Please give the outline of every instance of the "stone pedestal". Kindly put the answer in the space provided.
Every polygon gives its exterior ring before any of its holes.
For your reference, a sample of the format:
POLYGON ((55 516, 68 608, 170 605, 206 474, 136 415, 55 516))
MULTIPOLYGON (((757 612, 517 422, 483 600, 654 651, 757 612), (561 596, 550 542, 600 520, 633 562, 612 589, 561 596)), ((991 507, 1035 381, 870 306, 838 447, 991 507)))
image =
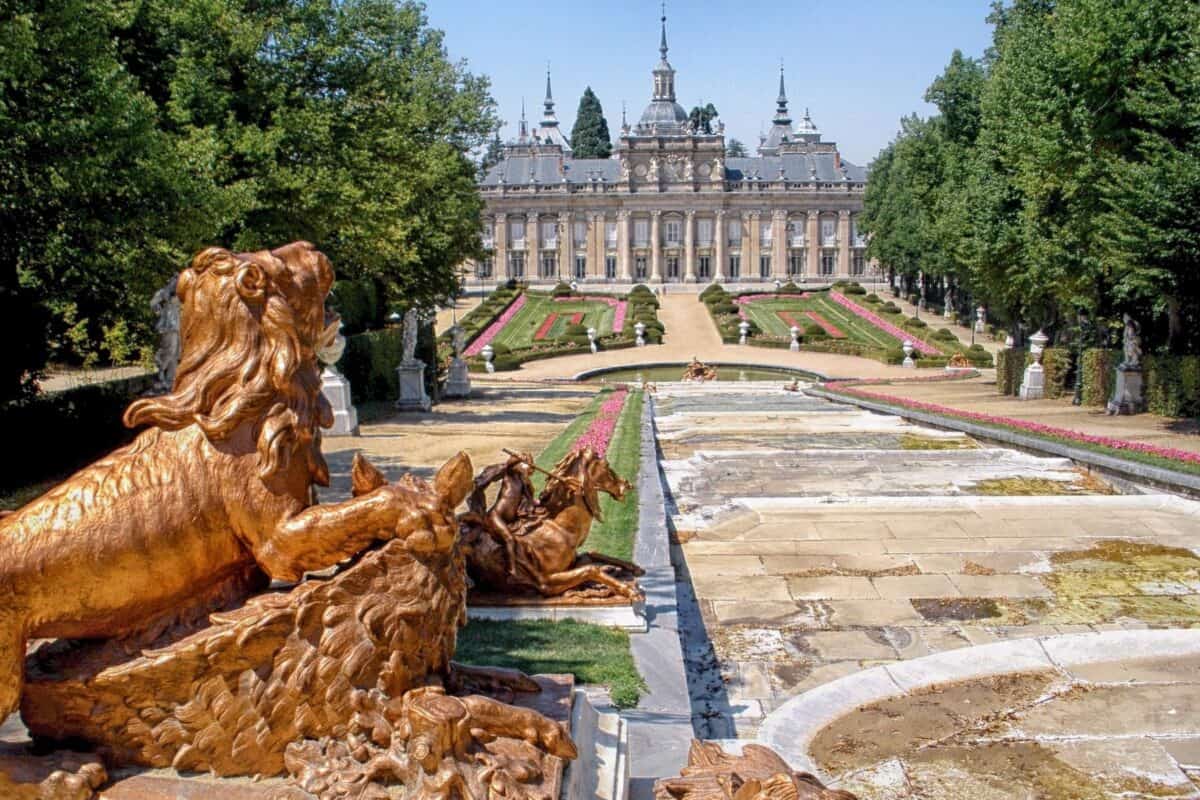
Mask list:
POLYGON ((1140 366, 1129 367, 1123 364, 1116 367, 1116 380, 1112 397, 1108 402, 1106 410, 1109 415, 1128 415, 1140 413, 1145 410, 1145 404, 1143 390, 1143 376, 1140 366))
POLYGON ((462 398, 469 397, 471 389, 469 369, 465 360, 455 357, 450 362, 445 389, 445 396, 449 398, 462 398))
POLYGON ((357 414, 351 398, 351 387, 349 381, 331 366, 326 366, 322 373, 322 393, 332 406, 334 415, 334 423, 327 431, 330 436, 358 435, 358 425, 357 414))
POLYGON ((1019 392, 1020 399, 1025 400, 1040 399, 1044 398, 1044 368, 1036 362, 1029 365, 1024 372, 1022 383, 1019 392))
POLYGON ((399 380, 399 397, 396 403, 397 410, 422 411, 428 411, 431 407, 431 402, 426 392, 424 380, 425 362, 415 359, 411 361, 402 363, 397 369, 399 380))

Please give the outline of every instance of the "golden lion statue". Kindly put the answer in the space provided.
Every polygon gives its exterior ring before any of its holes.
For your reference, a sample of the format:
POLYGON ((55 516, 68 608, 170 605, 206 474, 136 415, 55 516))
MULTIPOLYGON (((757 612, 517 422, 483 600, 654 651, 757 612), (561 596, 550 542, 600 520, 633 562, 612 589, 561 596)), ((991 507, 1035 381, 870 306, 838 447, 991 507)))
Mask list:
MULTIPOLYGON (((319 427, 333 422, 331 408, 321 393, 317 353, 336 344, 338 318, 324 307, 334 276, 329 260, 309 243, 298 242, 270 251, 237 254, 215 247, 199 253, 179 277, 182 353, 171 394, 134 401, 124 415, 128 426, 149 425, 132 443, 81 471, 0 522, 0 722, 19 705, 32 733, 52 739, 83 735, 111 761, 233 774, 279 774, 288 744, 346 735, 355 715, 401 703, 406 692, 449 689, 456 631, 465 620, 465 578, 454 511, 473 486, 470 460, 462 453, 441 469, 432 484, 408 476, 393 484, 359 458, 354 465, 354 497, 346 502, 315 506, 313 485, 328 485, 329 471, 321 453, 319 427), (309 579, 293 590, 249 596, 267 587, 267 578, 288 582, 354 557, 356 562, 329 579, 309 579), (30 657, 29 691, 23 693, 27 643, 34 638, 59 638, 30 657)), ((574 747, 554 721, 483 698, 466 699, 463 706, 476 716, 476 727, 524 740, 555 756, 574 757, 574 747)))

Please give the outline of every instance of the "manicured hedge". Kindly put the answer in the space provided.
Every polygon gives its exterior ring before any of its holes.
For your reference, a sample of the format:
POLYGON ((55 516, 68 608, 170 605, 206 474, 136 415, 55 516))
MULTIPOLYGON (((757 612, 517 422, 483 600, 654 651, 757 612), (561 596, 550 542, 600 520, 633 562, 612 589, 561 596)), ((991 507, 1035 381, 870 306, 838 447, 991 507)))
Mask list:
POLYGON ((40 394, 26 401, 7 405, 0 414, 4 426, 9 456, 0 461, 0 488, 11 489, 65 476, 133 439, 137 432, 126 428, 121 421, 124 411, 130 403, 149 388, 150 377, 139 377, 80 387, 61 392, 40 394))
POLYGON ((345 335, 351 335, 367 330, 381 328, 386 324, 387 308, 384 292, 370 278, 356 281, 340 280, 335 282, 330 294, 330 305, 340 315, 343 326, 342 330, 345 335))
MULTIPOLYGON (((403 354, 403 329, 401 325, 394 326, 346 337, 346 351, 336 366, 351 383, 352 397, 355 404, 372 401, 395 401, 399 395, 399 382, 397 370, 403 354)), ((438 400, 438 357, 432 321, 420 325, 415 356, 426 363, 425 377, 426 391, 432 401, 438 400)))
POLYGON ((996 353, 996 384, 998 393, 1005 395, 1017 395, 1021 384, 1025 363, 1026 351, 1022 349, 1010 348, 1003 348, 996 353))
POLYGON ((1172 417, 1200 417, 1200 355, 1150 355, 1143 358, 1143 367, 1147 410, 1156 414, 1172 417))
POLYGON ((1085 351, 1083 357, 1083 370, 1082 403, 1089 406, 1105 406, 1111 396, 1115 379, 1114 369, 1121 357, 1120 351, 1108 349, 1094 348, 1085 351))
MULTIPOLYGON (((1070 350, 1063 348, 1047 348, 1043 351, 1042 360, 1044 375, 1044 393, 1046 398, 1060 398, 1069 391, 1066 385, 1067 379, 1071 372, 1073 360, 1070 350)), ((1032 355, 1026 352, 1022 374, 1017 380, 1017 393, 1023 378, 1023 369, 1031 364, 1033 360, 1032 355)))

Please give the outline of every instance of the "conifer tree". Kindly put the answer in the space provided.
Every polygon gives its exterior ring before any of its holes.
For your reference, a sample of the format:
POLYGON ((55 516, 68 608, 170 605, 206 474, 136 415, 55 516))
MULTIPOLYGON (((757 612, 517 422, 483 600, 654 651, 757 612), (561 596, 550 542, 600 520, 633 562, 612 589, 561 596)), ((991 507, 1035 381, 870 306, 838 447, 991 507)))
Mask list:
POLYGON ((612 152, 612 144, 609 130, 600 101, 589 86, 585 89, 579 104, 571 136, 571 146, 575 158, 609 158, 612 152))

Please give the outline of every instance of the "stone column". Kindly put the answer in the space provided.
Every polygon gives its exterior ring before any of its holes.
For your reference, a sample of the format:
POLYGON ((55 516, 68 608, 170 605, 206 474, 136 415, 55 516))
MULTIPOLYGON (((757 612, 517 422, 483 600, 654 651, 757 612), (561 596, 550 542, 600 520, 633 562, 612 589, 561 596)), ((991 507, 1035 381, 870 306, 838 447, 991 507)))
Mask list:
POLYGON ((493 234, 494 243, 493 252, 493 280, 498 281, 510 279, 508 260, 508 231, 506 213, 496 213, 493 234))
POLYGON ((695 266, 695 242, 694 238, 695 218, 695 209, 687 209, 685 213, 684 244, 684 274, 683 281, 693 283, 697 281, 695 266))
POLYGON ((819 259, 821 246, 819 224, 820 210, 809 209, 807 213, 807 231, 806 235, 807 255, 807 266, 806 273, 809 279, 814 279, 819 274, 819 259))
POLYGON ((772 276, 786 281, 787 259, 787 210, 777 209, 772 212, 772 229, 773 233, 772 246, 772 276))
POLYGON ((631 235, 630 224, 630 213, 623 209, 618 212, 618 276, 620 281, 628 283, 632 281, 631 235))
POLYGON ((757 280, 759 275, 758 256, 761 248, 760 243, 760 233, 759 224, 761 215, 759 211, 752 211, 743 215, 743 236, 741 252, 742 256, 741 276, 743 280, 749 279, 757 280))
POLYGON ((541 262, 540 241, 540 219, 538 213, 528 213, 526 220, 526 280, 531 283, 535 283, 540 280, 540 266, 541 262))
POLYGON ((651 211, 651 229, 650 233, 651 243, 651 270, 650 281, 659 284, 662 280, 662 271, 661 266, 662 256, 661 228, 660 223, 661 211, 657 209, 651 211))
POLYGON ((838 277, 849 277, 850 259, 850 210, 839 210, 837 238, 838 242, 838 250, 837 273, 838 277))
POLYGON ((572 215, 571 211, 559 212, 558 218, 559 238, 559 276, 569 276, 564 278, 569 284, 573 276, 575 246, 572 225, 572 215))
POLYGON ((725 228, 725 213, 723 209, 717 209, 714 216, 714 266, 712 280, 719 283, 725 280, 725 261, 727 257, 726 246, 727 232, 725 228))
POLYGON ((603 271, 605 251, 604 238, 604 227, 605 219, 604 215, 598 212, 589 213, 588 253, 587 277, 591 280, 603 279, 603 271))

